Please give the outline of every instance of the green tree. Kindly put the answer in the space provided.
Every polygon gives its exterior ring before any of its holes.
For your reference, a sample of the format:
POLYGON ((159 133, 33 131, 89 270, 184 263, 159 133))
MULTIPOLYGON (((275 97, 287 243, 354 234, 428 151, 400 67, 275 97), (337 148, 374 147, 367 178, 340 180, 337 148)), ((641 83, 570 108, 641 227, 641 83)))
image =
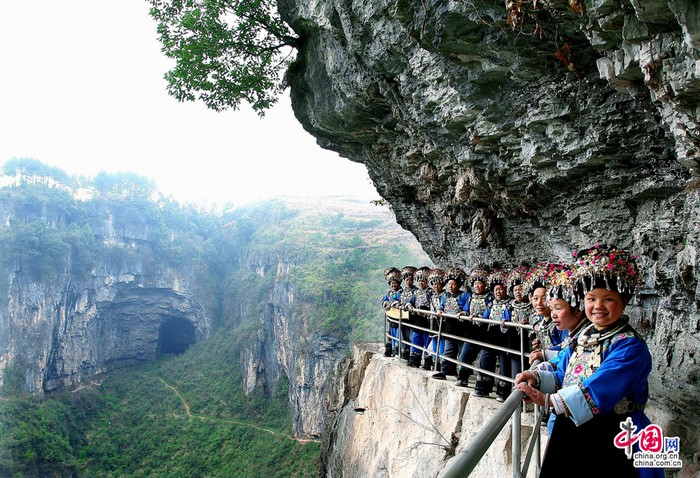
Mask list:
POLYGON ((102 194, 112 194, 123 197, 149 198, 155 190, 155 185, 154 181, 146 177, 129 172, 123 173, 120 172, 116 173, 99 172, 93 181, 94 187, 102 194))
POLYGON ((230 108, 238 109, 241 101, 248 102, 259 115, 275 103, 280 89, 279 80, 288 58, 298 41, 276 12, 276 2, 272 0, 149 0, 151 7, 150 14, 158 23, 158 34, 166 56, 177 61, 175 67, 165 75, 168 85, 168 92, 180 101, 200 99, 210 108, 219 111, 230 108))
POLYGON ((33 158, 13 158, 4 163, 2 169, 2 173, 9 176, 18 175, 22 176, 22 182, 39 183, 46 183, 48 178, 67 186, 72 186, 74 182, 64 171, 56 167, 48 166, 33 158))
POLYGON ((43 220, 39 219, 27 224, 21 224, 12 229, 4 228, 0 231, 2 260, 6 266, 14 267, 26 272, 35 280, 39 281, 60 273, 65 265, 65 260, 70 250, 70 246, 63 239, 57 230, 47 226, 43 220))

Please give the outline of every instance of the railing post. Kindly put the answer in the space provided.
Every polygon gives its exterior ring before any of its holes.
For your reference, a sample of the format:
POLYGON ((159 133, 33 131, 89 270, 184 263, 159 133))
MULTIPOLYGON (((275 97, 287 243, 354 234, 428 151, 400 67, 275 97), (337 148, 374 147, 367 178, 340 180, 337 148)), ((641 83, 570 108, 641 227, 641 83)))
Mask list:
POLYGON ((523 328, 519 328, 520 347, 521 351, 520 361, 521 363, 521 373, 526 370, 525 367, 525 344, 524 337, 523 337, 525 329, 523 328))
MULTIPOLYGON (((512 452, 513 478, 520 478, 522 475, 520 468, 521 460, 521 444, 522 440, 521 413, 524 407, 521 404, 513 415, 512 426, 512 452)), ((518 328, 518 332, 520 353, 520 372, 525 371, 524 366, 525 344, 523 339, 524 335, 524 328, 518 328)))
POLYGON ((386 344, 388 343, 390 347, 393 347, 391 340, 390 326, 389 317, 385 310, 385 336, 384 341, 385 349, 386 351, 386 344))
MULTIPOLYGON (((536 412, 535 415, 541 419, 535 421, 535 425, 533 425, 537 428, 533 430, 535 442, 535 454, 536 452, 535 461, 535 469, 536 477, 539 477, 541 466, 541 456, 542 458, 541 449, 541 442, 540 421, 542 420, 542 416, 536 412)), ((535 408, 539 413, 538 406, 534 405, 535 408)), ((544 408, 541 413, 544 414, 544 408)))
POLYGON ((522 406, 519 406, 513 414, 512 419, 512 458, 513 478, 520 478, 521 476, 520 468, 521 458, 521 414, 522 406))
POLYGON ((441 366, 439 362, 442 360, 442 355, 440 351, 442 328, 443 320, 442 316, 438 316, 438 333, 437 338, 436 357, 434 371, 441 371, 441 366))

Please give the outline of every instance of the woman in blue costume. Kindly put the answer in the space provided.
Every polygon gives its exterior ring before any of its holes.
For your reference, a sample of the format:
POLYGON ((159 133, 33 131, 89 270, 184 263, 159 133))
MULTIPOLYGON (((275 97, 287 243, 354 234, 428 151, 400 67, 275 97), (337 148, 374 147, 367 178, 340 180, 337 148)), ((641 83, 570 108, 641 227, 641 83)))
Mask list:
MULTIPOLYGON (((462 291, 461 287, 466 277, 466 273, 462 269, 453 267, 448 270, 446 276, 448 289, 442 297, 440 305, 438 306, 437 317, 442 334, 449 334, 453 336, 460 333, 460 320, 452 316, 462 315, 466 309, 470 296, 469 292, 462 291), (443 317, 443 313, 450 314, 452 317, 443 317)), ((439 348, 444 351, 443 357, 440 361, 440 371, 431 376, 435 379, 445 380, 447 375, 457 376, 457 371, 456 364, 446 358, 457 359, 459 341, 451 337, 442 337, 439 344, 439 348)))
MULTIPOLYGON (((562 349, 557 356, 550 360, 539 364, 532 368, 537 370, 556 371, 559 363, 565 354, 565 350, 570 348, 575 349, 579 333, 591 324, 585 316, 583 310, 583 304, 577 296, 571 277, 573 270, 567 267, 549 275, 547 283, 547 295, 553 323, 558 330, 567 330, 568 334, 560 345, 562 349)), ((549 414, 547 427, 551 437, 556 416, 555 414, 549 414)))
POLYGON ((550 276, 563 268, 563 264, 541 263, 528 272, 524 285, 524 289, 530 300, 536 312, 536 317, 532 323, 535 337, 532 343, 532 348, 529 358, 529 364, 532 365, 555 358, 561 350, 561 344, 568 332, 558 330, 551 319, 551 312, 547 295, 546 286, 550 276))
MULTIPOLYGON (((478 341, 483 341, 486 327, 486 325, 479 322, 471 322, 474 317, 482 318, 490 306, 493 299, 492 293, 486 290, 486 286, 490 272, 484 266, 477 266, 470 274, 468 278, 468 284, 471 289, 470 297, 465 311, 469 316, 467 321, 463 323, 463 331, 465 338, 478 341)), ((460 348, 459 357, 459 361, 468 364, 473 364, 483 347, 474 343, 465 341, 460 348)), ((459 366, 457 386, 468 387, 469 377, 473 374, 472 369, 466 366, 459 366)))
MULTIPOLYGON (((414 283, 414 273, 418 270, 412 266, 406 266, 401 270, 402 278, 404 281, 404 285, 401 290, 397 293, 398 303, 398 308, 405 310, 409 310, 409 305, 414 299, 415 295, 418 290, 414 283)), ((413 323, 414 314, 409 313, 407 320, 402 321, 399 325, 399 333, 401 337, 401 343, 400 345, 401 353, 400 357, 408 362, 410 357, 410 351, 411 337, 413 330, 411 326, 413 323)))
MULTIPOLYGON (((434 268, 429 271, 429 277, 428 281, 433 292, 430 298, 430 311, 437 312, 444 295, 444 287, 446 280, 446 272, 439 268, 434 268)), ((429 340, 426 348, 433 351, 426 355, 424 359, 423 370, 433 370, 434 360, 437 364, 438 342, 438 324, 435 317, 431 315, 430 322, 430 328, 432 332, 429 335, 429 340)), ((444 353, 444 347, 439 349, 440 354, 444 353)))
MULTIPOLYGON (((384 274, 385 279, 390 288, 383 298, 381 303, 383 308, 387 311, 396 305, 400 299, 401 283, 403 279, 400 270, 394 267, 385 269, 384 274)), ((393 355, 398 355, 398 340, 394 340, 398 338, 398 325, 393 322, 388 322, 389 334, 392 339, 385 338, 385 356, 390 357, 393 355)))
MULTIPOLYGON (((537 317, 534 307, 529 298, 525 292, 525 281, 527 270, 525 266, 521 265, 516 267, 507 274, 507 286, 509 295, 513 297, 511 301, 511 320, 515 323, 526 325, 534 322, 537 317)), ((512 328, 508 328, 506 334, 507 338, 506 343, 506 347, 516 350, 521 350, 524 355, 518 354, 509 354, 510 362, 511 378, 514 379, 517 374, 521 373, 528 361, 530 350, 529 334, 527 330, 512 328)))
MULTIPOLYGON (((493 292, 494 298, 483 317, 488 319, 502 322, 511 321, 511 307, 510 300, 507 294, 506 273, 502 270, 494 270, 489 276, 489 287, 493 292)), ((500 364, 499 375, 510 376, 510 360, 508 353, 488 347, 483 347, 479 359, 479 368, 489 372, 495 372, 497 360, 500 364)), ((487 324, 483 333, 482 340, 489 344, 500 347, 505 346, 506 336, 499 325, 487 324)), ((479 397, 488 397, 493 387, 494 377, 479 371, 472 396, 479 397)), ((498 402, 504 402, 511 390, 510 382, 498 379, 496 389, 498 402)))
MULTIPOLYGON (((578 253, 572 277, 576 285, 576 293, 583 299, 586 315, 592 324, 581 331, 575 347, 564 350, 556 371, 530 370, 516 376, 516 386, 525 393, 527 399, 557 414, 539 478, 559 477, 564 473, 572 477, 572 450, 576 449, 579 457, 586 456, 590 464, 585 472, 585 476, 595 473, 618 477, 663 477, 663 469, 635 468, 623 449, 616 448, 614 438, 622 431, 620 424, 630 417, 639 432, 650 423, 643 410, 648 398, 648 376, 651 371, 651 357, 646 344, 632 327, 623 312, 633 293, 639 277, 635 256, 626 251, 609 246, 598 246, 578 253)), ((580 469, 574 476, 584 476, 580 469)))
MULTIPOLYGON (((433 295, 433 290, 428 287, 428 283, 430 268, 425 265, 416 270, 414 274, 414 282, 418 282, 418 286, 409 302, 408 307, 411 323, 422 328, 428 328, 430 325, 430 320, 425 316, 415 312, 415 310, 430 310, 432 293, 433 295)), ((430 340, 428 332, 414 328, 411 332, 411 347, 408 365, 412 367, 419 367, 424 353, 422 349, 428 347, 430 340)))

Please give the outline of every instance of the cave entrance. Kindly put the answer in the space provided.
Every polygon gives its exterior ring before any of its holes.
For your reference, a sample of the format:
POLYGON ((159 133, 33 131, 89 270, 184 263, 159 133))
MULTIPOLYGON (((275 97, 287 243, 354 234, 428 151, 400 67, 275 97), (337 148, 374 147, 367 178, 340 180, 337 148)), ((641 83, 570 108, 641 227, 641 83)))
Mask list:
POLYGON ((180 354, 186 351, 196 341, 194 325, 190 321, 179 318, 170 318, 161 324, 159 329, 158 350, 158 354, 180 354))

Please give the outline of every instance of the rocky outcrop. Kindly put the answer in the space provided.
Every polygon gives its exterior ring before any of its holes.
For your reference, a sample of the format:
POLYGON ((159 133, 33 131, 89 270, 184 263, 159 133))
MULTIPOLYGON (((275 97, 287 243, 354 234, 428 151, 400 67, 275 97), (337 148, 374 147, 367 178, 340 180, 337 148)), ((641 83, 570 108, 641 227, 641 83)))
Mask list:
MULTIPOLYGON (((10 382, 10 392, 17 390, 41 396, 46 393, 75 386, 96 375, 121 367, 150 361, 163 354, 181 353, 191 345, 209 335, 212 327, 211 304, 211 291, 197 282, 201 277, 200 270, 187 263, 179 267, 156 262, 154 248, 160 226, 146 220, 145 208, 131 211, 131 222, 115 212, 125 205, 105 200, 91 203, 74 203, 69 188, 58 185, 49 188, 40 186, 8 189, 0 205, 0 222, 16 232, 37 223, 56 233, 47 237, 58 241, 58 231, 68 224, 90 237, 90 241, 76 242, 66 252, 65 262, 39 277, 16 255, 9 267, 0 267, 0 282, 3 286, 3 299, 0 303, 0 386, 10 382), (71 261, 90 265, 79 271, 71 266, 71 261), (78 212, 82 208, 91 212, 82 216, 78 212)), ((44 243, 40 236, 30 236, 29 242, 35 249, 32 253, 46 263, 52 255, 52 243, 44 243)), ((170 230, 173 238, 181 231, 170 230)))
POLYGON ((600 242, 631 248, 640 256, 645 281, 627 312, 651 346, 655 366, 650 381, 652 399, 668 435, 678 435, 692 449, 698 449, 700 436, 691 424, 700 419, 700 363, 696 352, 700 344, 699 195, 700 123, 700 66, 698 6, 690 0, 651 0, 540 2, 536 11, 530 2, 504 2, 427 0, 423 2, 323 0, 302 1, 280 0, 280 12, 301 38, 298 56, 288 74, 294 111, 304 127, 318 139, 319 145, 365 165, 380 194, 391 204, 399 224, 413 233, 436 263, 445 265, 510 264, 526 259, 557 261, 570 259, 572 251, 600 242))
MULTIPOLYGON (((334 421, 324 444, 323 476, 331 478, 398 477, 434 477, 450 465, 450 461, 466 447, 471 439, 495 412, 498 404, 494 399, 470 398, 469 389, 456 387, 452 381, 432 380, 428 372, 410 368, 396 358, 383 358, 381 346, 368 344, 353 348, 353 353, 344 365, 344 373, 334 396, 337 407, 334 421)), ((506 426, 470 477, 498 477, 511 476, 511 428, 506 426)), ((527 440, 532 432, 532 414, 523 413, 523 440, 527 440)))

